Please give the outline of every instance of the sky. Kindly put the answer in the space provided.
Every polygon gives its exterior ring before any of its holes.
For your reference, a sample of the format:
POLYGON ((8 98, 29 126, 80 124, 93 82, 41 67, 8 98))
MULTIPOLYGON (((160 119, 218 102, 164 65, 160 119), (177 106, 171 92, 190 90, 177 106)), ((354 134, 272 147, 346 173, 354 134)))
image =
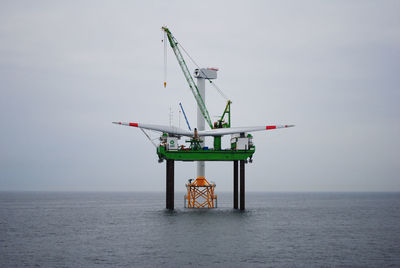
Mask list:
MULTIPOLYGON (((0 1, 0 8, 0 148, 0 191, 165 191, 165 162, 160 164, 153 146, 139 129, 112 125, 111 121, 125 121, 169 125, 170 118, 175 126, 186 127, 179 113, 179 101, 183 105, 193 127, 196 119, 196 104, 171 49, 167 53, 167 88, 163 88, 164 72, 164 52, 161 27, 167 25, 176 38, 201 67, 219 67, 218 78, 215 82, 232 101, 232 126, 245 126, 276 124, 296 124, 294 128, 254 133, 256 149, 253 163, 246 165, 246 191, 400 191, 400 74, 400 1, 71 1, 0 1)), ((216 191, 232 191, 232 162, 206 162, 206 178, 216 182, 216 191)), ((175 191, 185 191, 185 181, 195 176, 195 162, 177 162, 175 168, 175 191)), ((222 114, 226 101, 213 87, 206 85, 206 104, 212 117, 222 114)), ((223 146, 228 147, 229 137, 224 137, 223 146)), ((187 60, 190 71, 196 67, 187 60)))

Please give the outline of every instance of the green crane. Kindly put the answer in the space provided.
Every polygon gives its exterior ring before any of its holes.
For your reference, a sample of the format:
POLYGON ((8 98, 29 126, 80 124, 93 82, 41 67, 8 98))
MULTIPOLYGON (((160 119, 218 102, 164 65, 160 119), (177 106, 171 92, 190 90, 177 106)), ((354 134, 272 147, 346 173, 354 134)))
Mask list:
POLYGON ((211 129, 213 129, 214 128, 208 111, 196 85, 190 73, 183 57, 178 47, 178 43, 168 28, 164 27, 162 27, 162 29, 166 34, 171 47, 172 48, 180 66, 185 77, 193 94, 199 108, 205 120, 211 129))
POLYGON ((220 118, 214 124, 214 128, 230 128, 231 124, 230 108, 230 104, 233 103, 229 100, 228 100, 224 111, 220 118), (225 115, 229 116, 228 117, 228 122, 225 122, 224 117, 225 119, 225 115))

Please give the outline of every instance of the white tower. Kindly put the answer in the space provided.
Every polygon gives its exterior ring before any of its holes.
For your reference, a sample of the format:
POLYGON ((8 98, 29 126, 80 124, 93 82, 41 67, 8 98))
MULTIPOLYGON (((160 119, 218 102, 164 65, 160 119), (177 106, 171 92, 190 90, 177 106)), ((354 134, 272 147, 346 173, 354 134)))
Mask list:
MULTIPOLYGON (((194 73, 194 77, 197 78, 197 85, 200 95, 204 102, 205 104, 205 80, 208 79, 216 79, 217 77, 217 73, 218 69, 214 68, 203 68, 199 69, 195 69, 194 73)), ((198 131, 203 130, 205 130, 205 120, 198 106, 197 108, 197 129, 198 131)), ((197 177, 205 177, 205 162, 203 161, 197 161, 197 177)), ((204 147, 204 141, 200 146, 204 147)))

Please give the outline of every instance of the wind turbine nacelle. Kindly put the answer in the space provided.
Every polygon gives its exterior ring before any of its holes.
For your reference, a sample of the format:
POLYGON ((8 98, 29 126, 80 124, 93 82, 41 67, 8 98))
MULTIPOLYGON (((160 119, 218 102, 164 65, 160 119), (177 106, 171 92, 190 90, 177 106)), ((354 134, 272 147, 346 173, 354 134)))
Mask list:
POLYGON ((217 79, 217 73, 218 69, 216 68, 203 68, 199 69, 195 69, 194 72, 194 76, 195 78, 212 79, 217 79))

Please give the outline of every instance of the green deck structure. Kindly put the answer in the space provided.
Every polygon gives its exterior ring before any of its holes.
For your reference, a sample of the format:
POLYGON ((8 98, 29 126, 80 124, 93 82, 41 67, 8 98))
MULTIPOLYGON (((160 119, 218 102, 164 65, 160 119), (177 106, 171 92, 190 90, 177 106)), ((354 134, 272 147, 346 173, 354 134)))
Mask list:
POLYGON ((165 146, 160 146, 156 149, 160 160, 165 160, 188 161, 224 161, 247 160, 252 160, 252 157, 255 152, 255 146, 248 150, 233 150, 229 149, 223 150, 204 149, 194 150, 190 149, 178 150, 166 150, 165 146))

